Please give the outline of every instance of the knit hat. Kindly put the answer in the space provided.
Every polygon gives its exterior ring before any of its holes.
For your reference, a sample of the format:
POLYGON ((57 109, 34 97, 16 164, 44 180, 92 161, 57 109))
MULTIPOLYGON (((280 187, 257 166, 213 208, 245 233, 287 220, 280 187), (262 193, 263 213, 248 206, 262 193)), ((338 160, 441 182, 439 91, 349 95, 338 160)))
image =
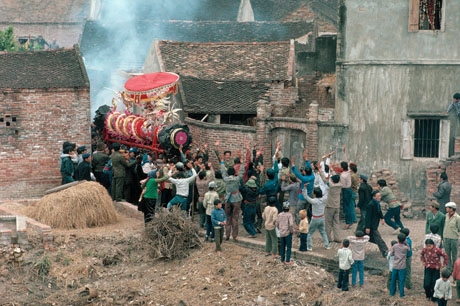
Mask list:
POLYGON ((89 158, 91 155, 90 153, 86 153, 82 155, 82 158, 85 159, 89 158))

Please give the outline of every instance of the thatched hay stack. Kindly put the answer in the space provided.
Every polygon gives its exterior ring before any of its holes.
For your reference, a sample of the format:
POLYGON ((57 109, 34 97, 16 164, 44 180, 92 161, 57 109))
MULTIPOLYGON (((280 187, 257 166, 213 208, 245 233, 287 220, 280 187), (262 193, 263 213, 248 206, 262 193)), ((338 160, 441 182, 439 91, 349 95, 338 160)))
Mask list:
POLYGON ((171 212, 164 210, 160 211, 146 227, 145 232, 147 243, 151 249, 150 256, 155 259, 165 258, 172 259, 180 259, 188 257, 193 248, 202 248, 202 242, 198 234, 199 230, 198 226, 188 219, 184 219, 182 211, 176 208, 171 212))
POLYGON ((29 217, 33 218, 54 228, 67 229, 84 229, 84 228, 101 226, 118 222, 118 217, 111 198, 104 187, 98 183, 94 182, 84 182, 77 185, 58 192, 46 195, 30 208, 29 217))

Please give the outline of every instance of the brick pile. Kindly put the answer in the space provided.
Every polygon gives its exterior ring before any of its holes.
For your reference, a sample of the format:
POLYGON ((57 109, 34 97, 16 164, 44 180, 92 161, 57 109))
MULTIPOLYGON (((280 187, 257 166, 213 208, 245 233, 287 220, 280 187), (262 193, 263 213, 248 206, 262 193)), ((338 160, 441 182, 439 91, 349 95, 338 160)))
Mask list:
POLYGON ((384 168, 373 172, 371 178, 368 182, 372 187, 378 187, 377 180, 383 179, 386 181, 387 185, 392 191, 398 201, 404 206, 404 210, 410 214, 412 210, 411 203, 403 192, 399 188, 399 184, 394 175, 389 169, 384 168))

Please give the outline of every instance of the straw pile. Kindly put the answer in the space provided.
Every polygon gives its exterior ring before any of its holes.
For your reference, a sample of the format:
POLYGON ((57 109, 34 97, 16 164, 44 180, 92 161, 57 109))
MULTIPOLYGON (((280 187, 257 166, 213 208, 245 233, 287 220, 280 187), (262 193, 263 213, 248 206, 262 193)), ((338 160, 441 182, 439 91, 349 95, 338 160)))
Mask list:
POLYGON ((118 219, 112 200, 104 187, 98 183, 94 182, 84 182, 75 186, 65 189, 61 191, 46 195, 42 198, 32 207, 28 215, 37 220, 54 228, 67 229, 82 229, 90 227, 96 227, 116 223, 118 219))
POLYGON ((198 234, 199 230, 199 227, 188 219, 183 219, 183 214, 180 209, 174 208, 171 213, 167 210, 163 210, 156 214, 152 221, 147 224, 145 232, 146 239, 150 249, 150 256, 155 259, 165 258, 172 259, 180 259, 188 257, 192 248, 202 248, 202 243, 198 234))

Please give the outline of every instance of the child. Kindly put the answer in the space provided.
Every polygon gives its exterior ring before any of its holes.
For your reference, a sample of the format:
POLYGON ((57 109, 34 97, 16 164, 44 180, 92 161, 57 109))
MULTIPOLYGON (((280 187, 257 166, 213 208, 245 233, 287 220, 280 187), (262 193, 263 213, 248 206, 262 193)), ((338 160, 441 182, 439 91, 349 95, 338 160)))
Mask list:
POLYGON ((283 262, 287 265, 290 265, 294 263, 290 260, 291 254, 292 240, 292 236, 294 225, 294 220, 292 215, 289 211, 289 202, 285 201, 282 206, 283 210, 278 216, 276 222, 276 226, 279 230, 280 234, 280 254, 281 262, 283 262))
POLYGON ((421 252, 421 261, 425 267, 424 274, 424 280, 423 285, 425 292, 427 300, 434 301, 433 297, 435 282, 440 276, 440 271, 441 265, 446 266, 448 259, 447 254, 441 249, 435 246, 433 239, 427 239, 425 242, 426 247, 423 248, 421 252), (441 264, 441 257, 445 259, 441 264))
POLYGON ((460 303, 460 258, 459 258, 455 261, 452 275, 454 280, 456 281, 456 285, 457 297, 456 303, 460 303))
POLYGON ((406 264, 406 272, 405 277, 406 275, 405 282, 405 288, 410 289, 412 288, 411 279, 411 268, 412 248, 412 241, 410 237, 409 238, 410 230, 406 227, 402 229, 401 228, 400 232, 406 235, 406 241, 410 249, 407 253, 406 264))
POLYGON ((364 270, 365 248, 366 243, 369 241, 369 236, 365 235, 363 231, 357 230, 354 236, 350 236, 347 238, 350 242, 352 251, 352 257, 354 261, 352 268, 352 287, 356 286, 356 280, 357 272, 359 272, 359 284, 361 288, 364 283, 364 270))
POLYGON ((203 206, 206 211, 206 232, 205 241, 209 241, 209 237, 211 242, 214 242, 214 228, 212 223, 211 216, 212 211, 214 208, 214 201, 220 198, 218 194, 215 190, 217 186, 216 182, 212 181, 208 183, 209 191, 204 194, 203 205, 203 206))
POLYGON ((404 287, 406 267, 406 262, 407 254, 409 250, 409 247, 406 242, 406 237, 404 234, 400 233, 397 238, 398 239, 398 243, 391 247, 390 251, 394 256, 393 264, 393 268, 391 276, 390 289, 390 296, 394 296, 396 289, 396 281, 398 280, 399 291, 399 295, 401 298, 405 296, 404 291, 404 287))
MULTIPOLYGON (((430 226, 430 233, 425 235, 425 237, 424 241, 427 239, 432 239, 436 246, 436 247, 441 248, 441 244, 442 238, 438 233, 439 231, 439 227, 437 224, 433 224, 431 225, 430 226)), ((424 247, 426 246, 424 243, 424 247)))
POLYGON ((298 226, 298 228, 300 235, 300 244, 299 251, 302 252, 306 252, 307 250, 307 245, 308 229, 309 225, 307 217, 307 213, 306 210, 302 210, 300 211, 299 212, 300 222, 298 226))
POLYGON ((452 297, 452 293, 451 284, 449 280, 448 280, 450 276, 450 272, 445 268, 441 270, 441 278, 438 279, 435 284, 433 297, 437 298, 438 300, 437 299, 438 306, 446 306, 447 304, 447 300, 451 299, 452 297))
POLYGON ((226 216, 225 212, 222 208, 222 201, 221 199, 217 199, 213 202, 215 207, 211 213, 211 220, 214 227, 215 237, 216 249, 217 255, 221 256, 221 243, 223 239, 224 231, 223 233, 223 228, 226 224, 226 216))
POLYGON ((271 254, 273 258, 278 258, 278 239, 275 228, 276 226, 276 222, 278 214, 278 210, 276 207, 277 199, 273 196, 268 198, 267 205, 264 210, 262 216, 263 220, 265 220, 266 237, 265 248, 265 252, 266 252, 265 256, 270 256, 271 254))
MULTIPOLYGON (((387 281, 387 289, 389 292, 390 288, 391 279, 393 268, 394 255, 390 252, 388 252, 387 257, 388 262, 389 266, 389 275, 387 281)), ((397 241, 393 240, 392 239, 391 244, 392 247, 397 244, 397 241)))
POLYGON ((352 251, 348 248, 350 243, 349 239, 344 239, 342 243, 342 248, 338 250, 337 254, 339 259, 339 272, 338 283, 337 287, 343 291, 347 291, 349 290, 348 286, 349 282, 349 273, 351 266, 354 262, 352 255, 352 251))

